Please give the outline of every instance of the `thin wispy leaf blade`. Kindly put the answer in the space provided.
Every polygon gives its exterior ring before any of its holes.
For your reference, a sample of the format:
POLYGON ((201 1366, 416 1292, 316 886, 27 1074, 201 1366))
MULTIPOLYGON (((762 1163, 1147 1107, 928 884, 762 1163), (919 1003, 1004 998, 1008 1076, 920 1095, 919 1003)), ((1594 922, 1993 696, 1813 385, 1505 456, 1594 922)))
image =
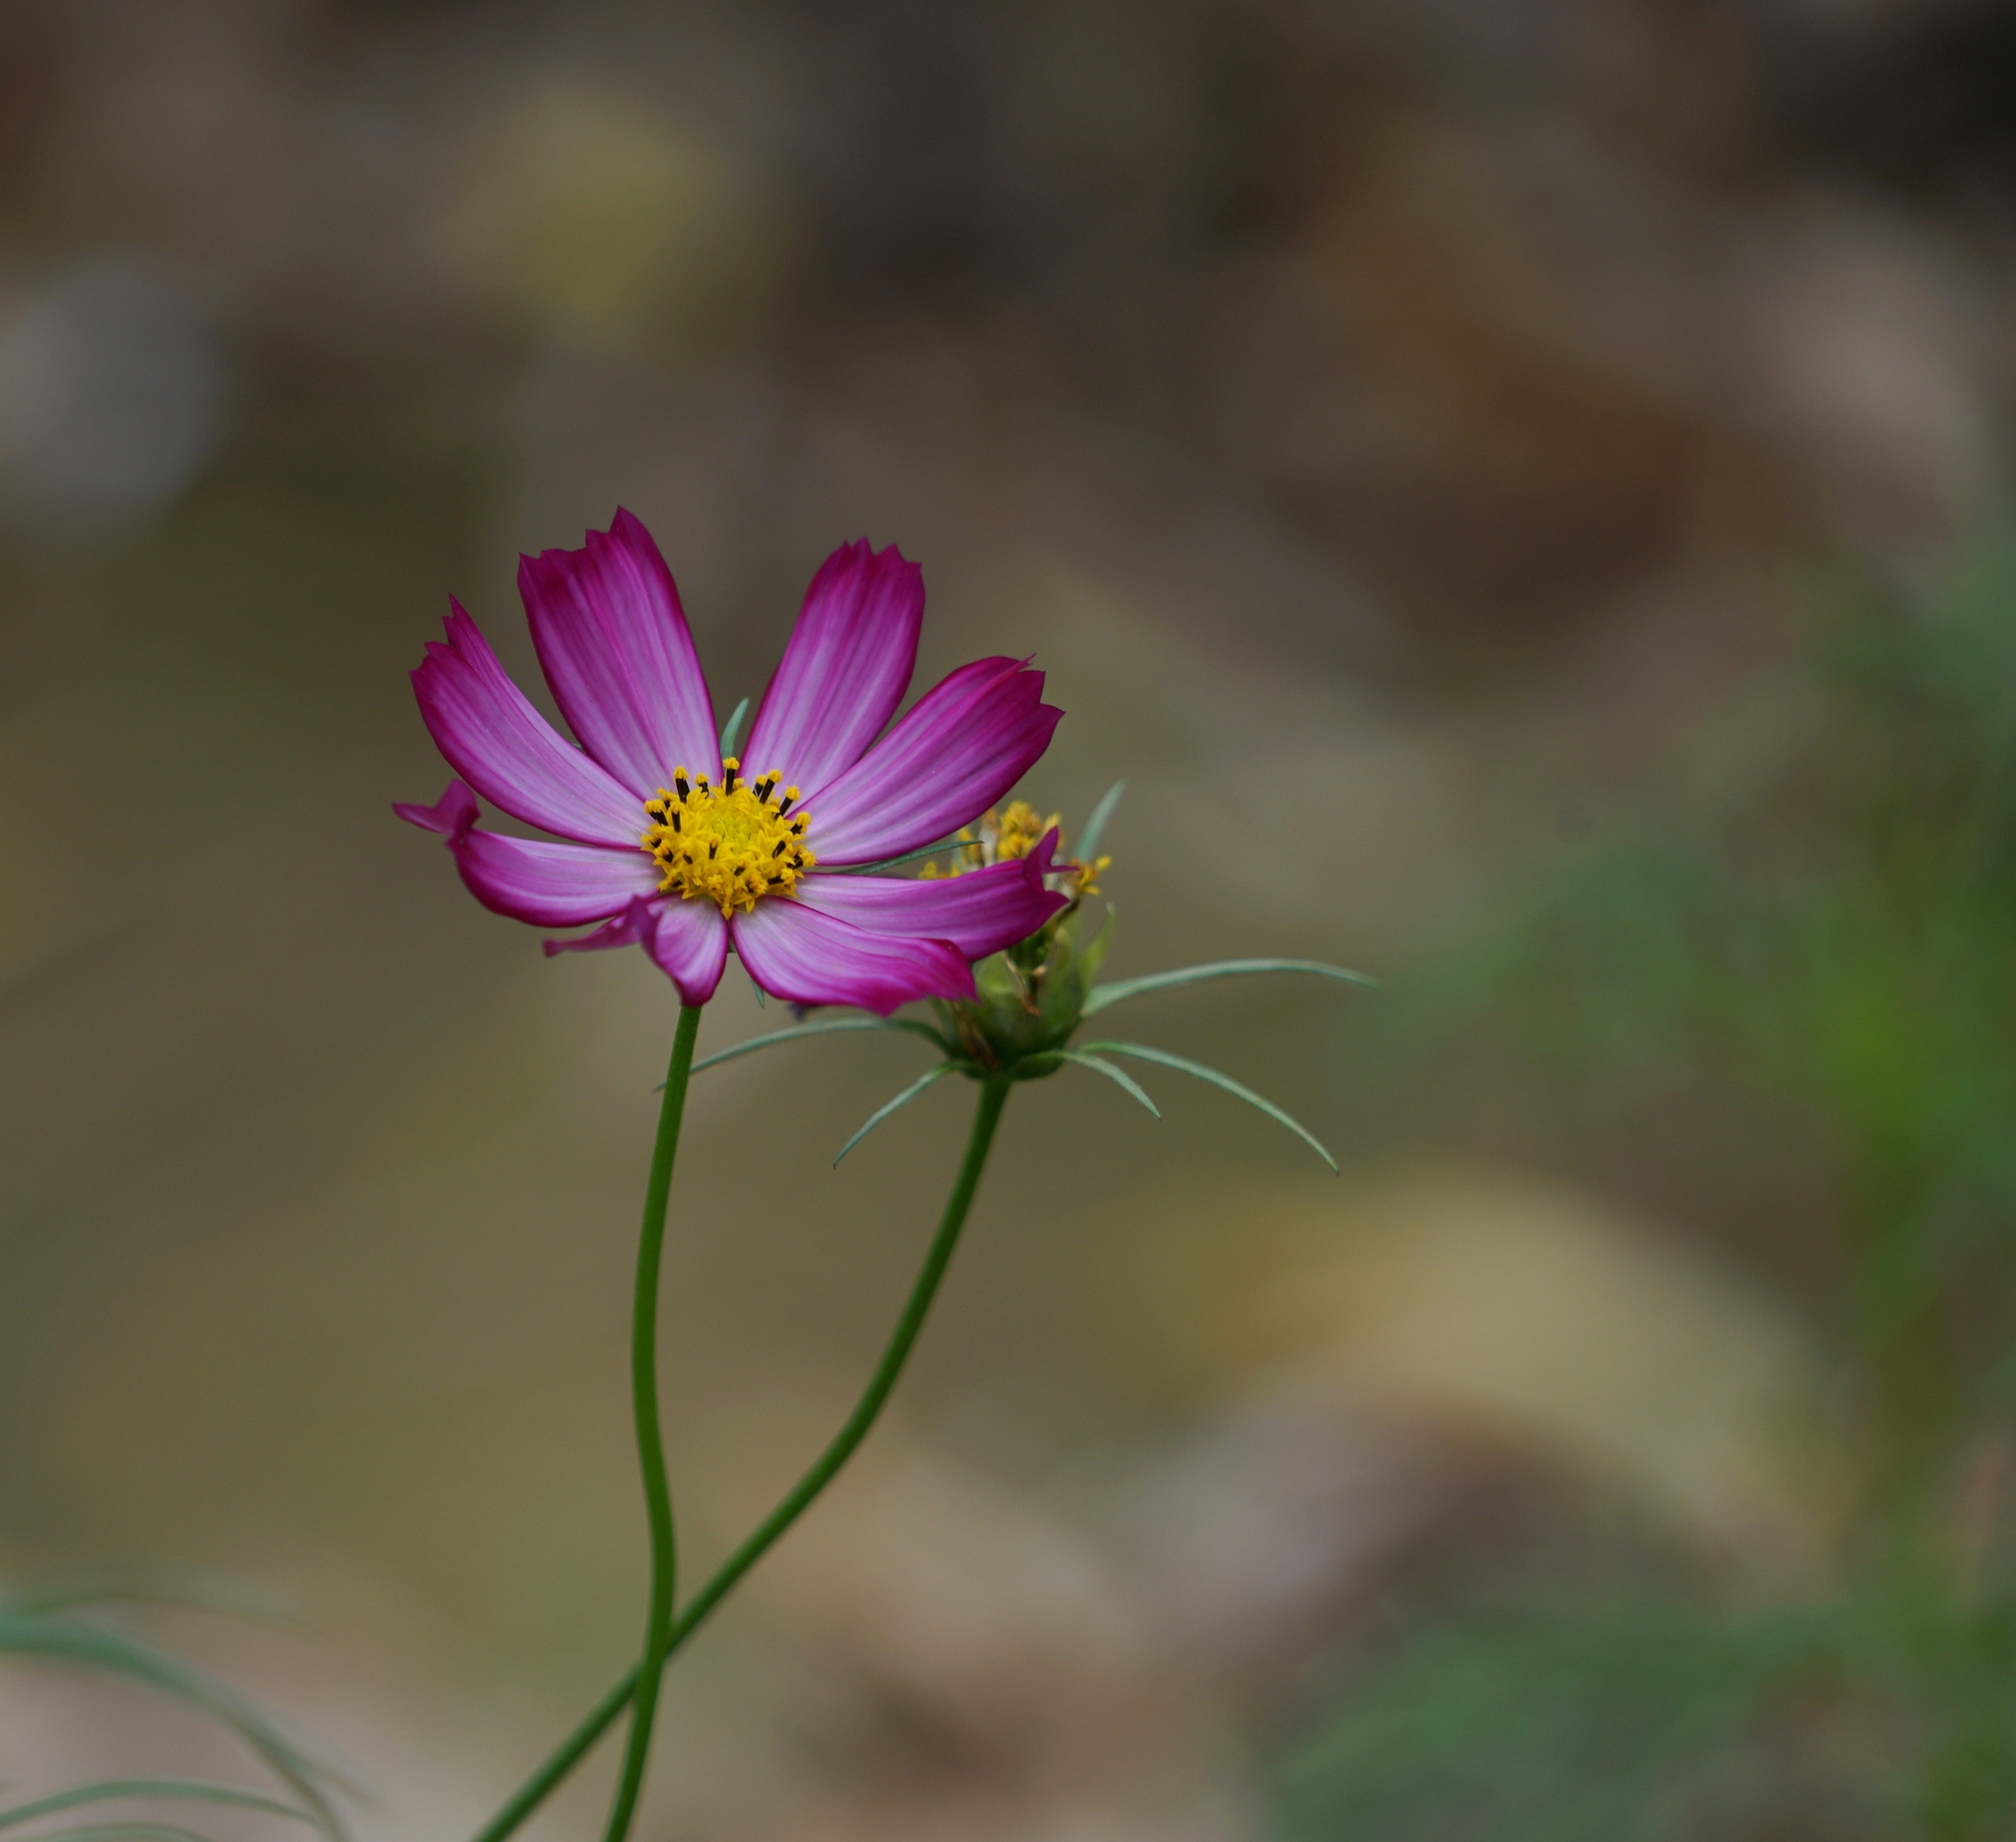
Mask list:
POLYGON ((971 842, 955 836, 930 845, 887 859, 863 865, 838 866, 832 873, 845 875, 870 874, 948 851, 967 848, 971 842))
POLYGON ((162 1822, 138 1820, 67 1827, 40 1833, 32 1842, 211 1842, 198 1831, 162 1822))
POLYGON ((1162 1116, 1150 1095, 1123 1069, 1097 1055, 1080 1049, 1068 1049, 1061 1051, 1063 1059, 1089 1069, 1104 1076, 1120 1086, 1158 1120, 1162 1116))
POLYGON ((0 1618, 42 1615, 94 1606, 121 1604, 172 1606, 306 1630, 306 1623, 294 1608, 277 1599, 218 1576, 194 1571, 135 1566, 77 1568, 53 1573, 0 1597, 0 1618))
POLYGON ((241 1787, 188 1780, 137 1779, 97 1781, 0 1811, 0 1828, 13 1827, 90 1804, 129 1799, 152 1799, 199 1802, 220 1806, 248 1809, 293 1820, 316 1828, 320 1827, 314 1815, 282 1800, 241 1787))
POLYGON ((823 1034, 865 1031, 895 1032, 916 1035, 943 1050, 945 1044, 931 1028, 914 1019, 854 1018, 804 1023, 732 1045, 694 1063, 691 1072, 696 1074, 706 1069, 779 1044, 823 1034))
POLYGON ((192 1706, 227 1728, 273 1772, 314 1816, 320 1828, 335 1842, 343 1842, 345 1828, 326 1787, 341 1783, 336 1774, 310 1755, 250 1700, 201 1671, 177 1660, 127 1631, 82 1620, 37 1617, 0 1619, 0 1654, 26 1656, 118 1676, 192 1706))
POLYGON ((718 750, 724 759, 734 753, 742 725, 749 710, 750 698, 745 696, 738 704, 721 733, 718 750))
POLYGON ((1126 789, 1126 780, 1116 781, 1098 801, 1087 819, 1074 847, 1074 855, 1077 860, 1089 865, 1094 860, 1105 829, 1126 789))
POLYGON ((1318 1138, 1284 1110, 1221 1071, 1164 1051, 1136 1044, 1102 1041, 1080 1046, 1083 1051, 1126 1055, 1184 1072, 1216 1086, 1249 1104, 1296 1134, 1316 1152, 1335 1173, 1340 1169, 1335 1160, 1318 1138))
POLYGON ((1122 999, 1223 978, 1266 973, 1295 973, 1317 976, 1372 988, 1379 982, 1366 974, 1321 962, 1281 959, 1253 959, 1215 962, 1097 986, 1086 1000, 1083 1014, 1089 1017, 1122 999))
POLYGON ((849 1152, 882 1122, 919 1095, 937 1080, 953 1071, 953 1063, 941 1062, 878 1110, 843 1146, 833 1161, 835 1168, 849 1152))

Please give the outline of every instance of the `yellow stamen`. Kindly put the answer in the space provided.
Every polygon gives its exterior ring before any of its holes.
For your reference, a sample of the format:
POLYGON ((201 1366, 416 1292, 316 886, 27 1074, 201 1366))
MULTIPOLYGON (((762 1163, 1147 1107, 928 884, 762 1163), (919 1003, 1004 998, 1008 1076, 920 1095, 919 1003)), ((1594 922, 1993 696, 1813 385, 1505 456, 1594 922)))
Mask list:
MULTIPOLYGON (((1061 814, 1054 814, 1042 820, 1026 802, 1016 801, 1003 812, 988 811, 976 830, 963 828, 943 869, 928 862, 918 874, 924 879, 954 877, 968 871, 1028 856, 1046 833, 1055 828, 1062 837, 1061 814)), ((1075 900, 1098 893, 1096 878, 1112 863, 1110 856, 1102 855, 1091 864, 1060 856, 1055 859, 1046 881, 1050 889, 1069 895, 1075 900)))
POLYGON ((1096 879, 1113 862, 1110 855, 1103 854, 1089 865, 1074 860, 1068 860, 1057 867, 1069 876, 1071 882, 1071 893, 1076 897, 1099 894, 1096 879))
POLYGON ((739 778, 741 763, 732 756, 722 761, 722 785, 714 788, 705 775, 693 777, 683 765, 675 769, 675 789, 660 788, 644 807, 652 822, 640 841, 661 869, 660 890, 687 899, 704 898, 716 903, 724 917, 751 911, 761 896, 790 894, 817 859, 804 842, 810 816, 802 810, 790 811, 801 791, 794 785, 779 793, 779 773, 765 773, 753 784, 739 778))
POLYGON ((984 829, 994 831, 994 860, 1011 860, 1028 856, 1051 827, 1061 827, 1061 815, 1053 814, 1046 821, 1039 819, 1034 808, 1025 802, 1015 801, 997 819, 990 813, 984 829))

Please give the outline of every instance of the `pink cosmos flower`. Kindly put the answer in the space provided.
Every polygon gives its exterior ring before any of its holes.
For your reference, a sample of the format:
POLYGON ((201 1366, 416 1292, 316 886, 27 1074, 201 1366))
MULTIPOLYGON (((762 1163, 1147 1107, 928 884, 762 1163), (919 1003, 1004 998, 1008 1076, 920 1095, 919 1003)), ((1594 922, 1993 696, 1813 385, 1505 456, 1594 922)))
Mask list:
POLYGON ((913 669, 924 599, 921 572, 895 549, 844 545, 820 567, 750 730, 743 762, 721 755, 710 693, 670 573, 642 523, 619 509, 608 533, 588 532, 584 548, 521 559, 518 581, 542 669, 579 747, 557 734, 507 675, 474 623, 457 602, 413 679, 425 722, 458 778, 434 806, 397 805, 405 820, 443 836, 469 889, 490 909, 544 927, 603 924, 587 936, 547 943, 547 952, 640 944, 691 1005, 712 997, 731 944, 762 989, 800 1005, 851 1005, 886 1015, 913 998, 971 998, 971 962, 1035 932, 1067 900, 1044 886, 1055 833, 1028 857, 943 881, 834 872, 903 855, 941 839, 986 811, 1041 756, 1063 712, 1041 702, 1042 675, 1009 657, 982 658, 952 673, 876 742, 905 694, 913 669), (478 793, 510 815, 571 842, 524 839, 477 828, 478 793))

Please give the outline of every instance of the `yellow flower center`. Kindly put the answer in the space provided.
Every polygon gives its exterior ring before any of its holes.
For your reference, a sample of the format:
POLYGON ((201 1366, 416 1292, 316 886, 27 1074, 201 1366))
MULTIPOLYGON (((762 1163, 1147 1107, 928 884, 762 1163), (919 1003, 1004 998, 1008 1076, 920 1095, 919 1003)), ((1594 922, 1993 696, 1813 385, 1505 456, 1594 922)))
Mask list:
POLYGON ((730 756, 722 762, 722 784, 716 789, 704 774, 693 777, 684 766, 675 769, 673 789, 660 788, 644 807, 652 821, 640 842, 660 868, 662 892, 715 901, 724 917, 752 910, 761 896, 790 893, 817 860, 803 842, 809 814, 791 809, 801 794, 797 785, 779 789, 779 775, 773 772, 752 784, 739 780, 740 762, 730 756))

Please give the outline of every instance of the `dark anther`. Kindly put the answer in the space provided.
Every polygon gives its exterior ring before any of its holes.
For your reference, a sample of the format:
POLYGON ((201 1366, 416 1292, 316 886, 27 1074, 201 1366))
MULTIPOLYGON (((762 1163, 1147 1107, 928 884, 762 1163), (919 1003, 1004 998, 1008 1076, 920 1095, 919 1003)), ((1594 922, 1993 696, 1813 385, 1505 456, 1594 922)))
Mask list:
POLYGON ((710 843, 708 854, 710 861, 717 856, 719 842, 716 840, 710 843))
POLYGON ((690 793, 690 785, 686 779, 681 776, 675 778, 675 787, 682 802, 690 793))
POLYGON ((786 848, 786 841, 779 840, 773 849, 773 858, 781 854, 786 848))

